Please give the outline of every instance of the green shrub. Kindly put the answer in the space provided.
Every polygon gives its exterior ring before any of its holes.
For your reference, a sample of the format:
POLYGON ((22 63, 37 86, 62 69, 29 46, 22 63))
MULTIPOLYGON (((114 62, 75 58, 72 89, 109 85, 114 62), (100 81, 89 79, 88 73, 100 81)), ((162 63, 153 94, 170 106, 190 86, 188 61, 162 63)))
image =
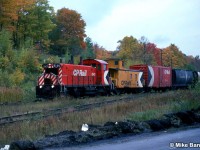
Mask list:
POLYGON ((12 88, 0 87, 0 103, 10 102, 14 102, 21 101, 23 98, 23 91, 19 88, 12 88))

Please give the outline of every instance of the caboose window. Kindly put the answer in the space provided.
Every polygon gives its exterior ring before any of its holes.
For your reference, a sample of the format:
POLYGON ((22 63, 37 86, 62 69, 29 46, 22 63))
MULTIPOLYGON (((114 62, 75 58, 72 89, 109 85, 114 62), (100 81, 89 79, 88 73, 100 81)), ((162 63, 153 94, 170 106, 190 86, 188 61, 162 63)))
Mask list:
POLYGON ((114 77, 114 71, 110 70, 112 71, 109 71, 111 77, 114 77))
POLYGON ((124 68, 124 61, 122 61, 122 65, 124 68))
POLYGON ((135 74, 135 78, 137 81, 137 74, 135 74))
POLYGON ((118 65, 118 61, 115 61, 115 65, 118 65))

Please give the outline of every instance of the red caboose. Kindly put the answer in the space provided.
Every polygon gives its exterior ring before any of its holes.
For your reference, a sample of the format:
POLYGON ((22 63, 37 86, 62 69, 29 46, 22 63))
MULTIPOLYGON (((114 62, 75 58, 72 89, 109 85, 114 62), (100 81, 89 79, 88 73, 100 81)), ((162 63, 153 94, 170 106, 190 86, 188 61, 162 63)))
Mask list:
POLYGON ((164 90, 171 87, 172 85, 172 71, 171 67, 156 66, 146 65, 133 65, 129 67, 131 68, 129 69, 133 69, 143 71, 143 75, 145 87, 146 90, 154 89, 155 90, 164 90))
POLYGON ((40 98, 53 97, 62 93, 73 95, 76 97, 78 97, 82 95, 93 95, 97 93, 105 94, 110 92, 110 80, 108 74, 108 67, 106 62, 102 60, 92 59, 86 59, 88 60, 83 60, 83 65, 65 64, 44 64, 43 66, 44 70, 42 75, 38 78, 38 84, 36 87, 36 97, 40 98))

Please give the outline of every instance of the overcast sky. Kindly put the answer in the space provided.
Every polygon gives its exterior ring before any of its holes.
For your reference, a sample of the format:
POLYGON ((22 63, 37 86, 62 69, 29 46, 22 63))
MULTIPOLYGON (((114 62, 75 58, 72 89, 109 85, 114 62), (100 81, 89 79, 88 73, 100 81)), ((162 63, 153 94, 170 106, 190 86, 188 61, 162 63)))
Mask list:
POLYGON ((200 0, 49 0, 50 5, 54 7, 55 10, 60 9, 64 7, 74 10, 81 14, 86 23, 86 32, 87 36, 91 38, 93 42, 97 43, 101 46, 108 50, 115 50, 118 44, 117 41, 121 40, 126 36, 132 36, 139 39, 144 36, 151 42, 156 44, 158 48, 164 48, 168 46, 172 43, 179 47, 180 50, 187 55, 194 55, 192 56, 200 55, 200 0))

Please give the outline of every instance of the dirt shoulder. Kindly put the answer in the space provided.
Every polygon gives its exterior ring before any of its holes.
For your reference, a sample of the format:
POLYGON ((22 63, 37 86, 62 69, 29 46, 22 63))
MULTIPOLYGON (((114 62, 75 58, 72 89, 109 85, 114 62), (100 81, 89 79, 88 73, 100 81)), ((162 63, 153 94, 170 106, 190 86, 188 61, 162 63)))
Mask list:
POLYGON ((20 149, 27 149, 32 150, 49 148, 60 147, 67 147, 76 145, 85 144, 106 139, 110 139, 116 137, 120 137, 126 135, 136 135, 144 133, 148 133, 158 131, 160 131, 173 128, 179 128, 200 124, 200 108, 193 110, 183 111, 171 114, 167 114, 163 115, 161 119, 154 119, 141 122, 137 122, 128 120, 124 121, 116 122, 107 122, 103 125, 102 126, 98 125, 88 125, 88 131, 81 131, 77 132, 69 131, 64 131, 57 134, 51 135, 46 136, 45 138, 34 141, 18 141, 12 142, 10 146, 10 150, 13 150, 17 148, 20 149))

